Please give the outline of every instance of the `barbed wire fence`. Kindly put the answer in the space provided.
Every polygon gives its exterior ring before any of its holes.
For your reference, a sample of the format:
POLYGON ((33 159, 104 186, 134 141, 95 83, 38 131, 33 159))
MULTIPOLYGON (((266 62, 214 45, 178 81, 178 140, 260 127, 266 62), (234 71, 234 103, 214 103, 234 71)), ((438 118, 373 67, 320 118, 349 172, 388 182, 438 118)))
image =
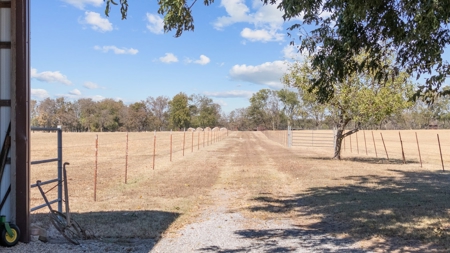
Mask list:
MULTIPOLYGON (((373 159, 378 159, 378 161, 386 161, 403 164, 414 163, 418 164, 422 167, 425 164, 429 164, 440 165, 445 171, 445 165, 450 163, 450 130, 361 130, 343 139, 340 153, 346 157, 353 157, 373 159)), ((288 147, 290 142, 292 147, 302 147, 322 149, 326 152, 330 152, 330 157, 333 155, 335 139, 335 134, 333 130, 291 130, 270 130, 262 131, 267 138, 284 146, 288 147)))
MULTIPOLYGON (((86 171, 86 167, 92 172, 93 176, 91 181, 87 177, 83 177, 86 182, 77 181, 77 183, 85 185, 92 185, 93 197, 94 201, 97 201, 97 192, 102 186, 106 187, 107 184, 127 184, 131 176, 138 173, 137 169, 154 170, 158 170, 158 163, 162 165, 173 162, 176 158, 180 158, 213 145, 225 139, 228 135, 228 130, 224 128, 208 128, 203 129, 199 128, 182 131, 135 133, 79 133, 85 136, 76 139, 77 134, 74 134, 74 139, 69 140, 63 137, 63 151, 64 155, 63 160, 71 162, 70 169, 72 174, 78 171, 86 171)), ((31 149, 34 159, 44 158, 49 156, 57 150, 51 146, 51 148, 34 145, 31 149)), ((38 167, 31 170, 39 174, 39 178, 51 178, 56 171, 51 169, 41 169, 38 167)))

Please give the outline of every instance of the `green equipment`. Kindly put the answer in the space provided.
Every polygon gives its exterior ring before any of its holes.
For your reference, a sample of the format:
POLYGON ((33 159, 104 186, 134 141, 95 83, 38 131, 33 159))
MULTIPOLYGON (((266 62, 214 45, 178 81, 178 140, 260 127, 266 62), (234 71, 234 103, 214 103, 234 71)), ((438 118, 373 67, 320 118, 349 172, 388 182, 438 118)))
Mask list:
MULTIPOLYGON (((6 217, 2 215, 0 218, 0 244, 4 246, 10 247, 14 246, 18 243, 20 236, 20 231, 18 227, 14 224, 10 224, 9 222, 6 222, 6 217)), ((8 159, 7 158, 11 145, 10 131, 11 129, 11 122, 8 127, 6 135, 3 144, 0 154, 0 183, 3 176, 3 173, 8 159)), ((10 184, 3 198, 0 203, 0 213, 10 193, 11 189, 11 185, 10 184)))

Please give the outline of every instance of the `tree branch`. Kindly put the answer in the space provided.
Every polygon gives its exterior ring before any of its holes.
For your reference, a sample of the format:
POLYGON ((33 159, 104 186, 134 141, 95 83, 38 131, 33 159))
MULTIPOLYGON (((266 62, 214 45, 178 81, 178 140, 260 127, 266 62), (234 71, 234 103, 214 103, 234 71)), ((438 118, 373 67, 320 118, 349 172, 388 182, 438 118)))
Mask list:
POLYGON ((360 130, 356 128, 356 129, 351 130, 342 135, 342 138, 344 138, 359 131, 360 130))

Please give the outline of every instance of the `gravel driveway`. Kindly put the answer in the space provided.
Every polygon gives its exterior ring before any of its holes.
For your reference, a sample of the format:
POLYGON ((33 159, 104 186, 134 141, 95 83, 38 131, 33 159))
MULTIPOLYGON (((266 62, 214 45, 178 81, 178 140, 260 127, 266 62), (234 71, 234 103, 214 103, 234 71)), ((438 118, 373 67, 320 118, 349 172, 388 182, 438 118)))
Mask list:
MULTIPOLYGON (((336 238, 329 231, 311 230, 301 227, 298 220, 284 217, 263 219, 259 217, 252 217, 243 211, 248 196, 243 197, 246 190, 245 176, 254 178, 255 184, 252 189, 259 189, 269 192, 276 188, 281 190, 289 188, 281 175, 274 175, 258 181, 258 176, 275 173, 273 164, 277 163, 276 158, 271 150, 280 149, 280 145, 270 141, 252 132, 245 133, 235 133, 234 139, 224 142, 216 148, 221 149, 217 154, 217 163, 223 173, 217 183, 210 190, 208 195, 210 199, 204 206, 199 207, 197 215, 184 226, 178 229, 170 229, 162 234, 160 238, 139 239, 135 238, 106 238, 83 241, 81 245, 77 246, 68 243, 56 233, 50 233, 50 240, 47 244, 36 240, 27 244, 20 243, 12 248, 0 248, 1 252, 11 253, 22 252, 144 252, 172 253, 177 252, 323 252, 368 252, 359 248, 356 242, 349 239, 336 238), (235 180, 242 180, 240 184, 235 180)), ((204 155, 215 155, 215 153, 207 153, 204 155)), ((286 152, 286 156, 292 155, 286 152)), ((286 178, 289 182, 293 180, 286 178)))

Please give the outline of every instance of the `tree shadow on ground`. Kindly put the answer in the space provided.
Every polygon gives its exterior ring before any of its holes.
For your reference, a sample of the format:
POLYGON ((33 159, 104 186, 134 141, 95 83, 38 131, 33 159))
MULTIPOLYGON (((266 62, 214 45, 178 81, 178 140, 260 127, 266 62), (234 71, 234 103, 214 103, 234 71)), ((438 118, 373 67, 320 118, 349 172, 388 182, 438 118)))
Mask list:
MULTIPOLYGON (((367 247, 371 250, 380 249, 389 252, 395 251, 404 252, 421 252, 431 250, 445 250, 450 248, 450 174, 445 172, 407 172, 396 170, 391 170, 396 176, 382 176, 374 175, 343 177, 344 180, 353 180, 353 184, 344 186, 322 187, 309 188, 305 193, 289 196, 261 196, 253 199, 256 203, 248 209, 254 212, 258 211, 276 213, 294 213, 295 216, 304 218, 313 217, 317 220, 303 226, 297 233, 307 230, 314 234, 337 234, 346 235, 357 240, 371 240, 367 247)), ((264 240, 273 236, 269 230, 247 234, 247 236, 257 239, 261 237, 264 240)), ((278 236, 295 233, 295 231, 279 231, 278 236)))
MULTIPOLYGON (((395 164, 399 165, 403 164, 403 160, 402 159, 390 158, 389 160, 385 158, 365 157, 345 157, 340 159, 343 161, 350 161, 362 163, 375 164, 395 164)), ((334 160, 330 157, 311 157, 307 159, 316 160, 334 160)), ((419 162, 415 160, 410 159, 406 159, 405 162, 407 164, 419 164, 419 162)))
MULTIPOLYGON (((179 217, 179 213, 156 211, 132 211, 111 211, 99 212, 77 213, 71 213, 71 217, 84 229, 91 240, 95 240, 124 248, 124 251, 135 252, 134 247, 140 244, 141 248, 144 242, 148 253, 160 239, 162 235, 175 220, 179 217)), ((36 226, 46 229, 49 235, 49 243, 70 243, 64 240, 57 230, 51 225, 48 214, 39 213, 37 214, 31 214, 31 220, 32 226, 36 226)))
POLYGON ((286 252, 338 252, 359 253, 366 252, 359 249, 351 248, 353 241, 348 239, 340 239, 327 237, 322 234, 312 233, 308 230, 297 228, 290 228, 288 229, 249 229, 236 231, 235 233, 244 239, 251 239, 252 241, 251 245, 232 249, 223 249, 217 246, 213 246, 199 249, 198 251, 205 252, 229 253, 246 252, 267 252, 271 253, 286 252))

